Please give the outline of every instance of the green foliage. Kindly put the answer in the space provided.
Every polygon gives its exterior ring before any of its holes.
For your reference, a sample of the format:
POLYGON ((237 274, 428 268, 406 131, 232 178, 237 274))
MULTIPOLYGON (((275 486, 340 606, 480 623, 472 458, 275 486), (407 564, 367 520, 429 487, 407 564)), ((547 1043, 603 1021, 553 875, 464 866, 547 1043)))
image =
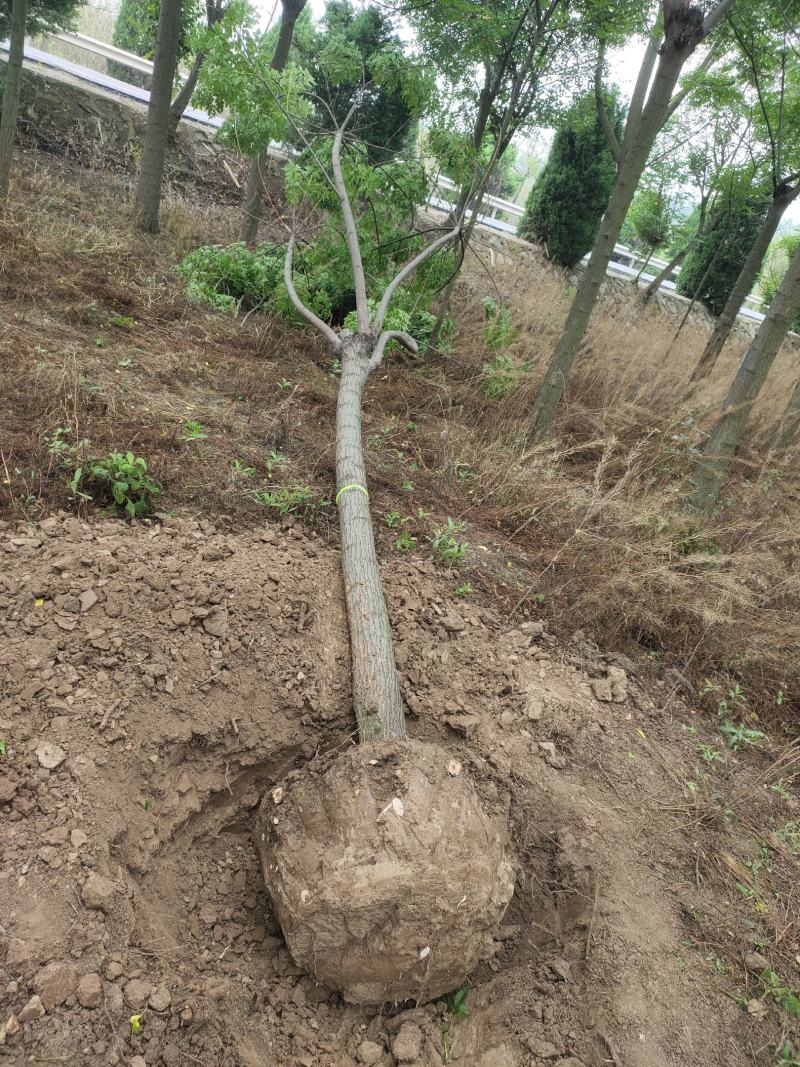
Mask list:
MULTIPOLYGON (((48 33, 71 28, 74 24, 76 14, 82 0, 28 0, 26 23, 26 36, 48 33)), ((10 31, 12 0, 0 0, 0 39, 7 39, 10 31)))
POLYGON ((266 490, 250 490, 250 495, 256 502, 265 507, 275 511, 282 516, 289 514, 295 515, 307 513, 330 505, 331 501, 317 497, 311 487, 298 485, 290 488, 282 488, 266 490))
POLYGON ((100 503, 112 504, 132 519, 142 517, 150 512, 154 500, 162 491, 162 486, 148 474, 148 466, 145 458, 135 456, 132 452, 122 453, 113 452, 103 459, 90 460, 85 467, 76 469, 70 484, 74 494, 100 503))
POLYGON ((450 567, 458 564, 466 553, 469 544, 458 540, 458 535, 465 529, 465 524, 448 517, 446 527, 435 529, 433 535, 429 538, 432 548, 432 553, 434 561, 450 567))
POLYGON ((721 313, 766 215, 768 199, 762 190, 753 188, 750 171, 730 174, 710 216, 706 233, 696 241, 685 260, 677 280, 678 291, 686 297, 698 297, 716 316, 721 313))
POLYGON ((0 757, 5 757, 7 754, 7 743, 4 739, 0 739, 0 757))
MULTIPOLYGON (((122 49, 147 59, 154 58, 159 12, 159 0, 121 0, 114 27, 112 43, 122 49)), ((179 56, 184 59, 190 50, 190 35, 201 15, 203 9, 198 0, 184 0, 181 9, 181 20, 179 56)), ((109 60, 108 69, 111 76, 132 84, 149 87, 151 77, 109 60)))
POLYGON ((778 838, 789 847, 791 851, 797 855, 800 855, 800 820, 796 820, 785 823, 778 831, 778 838))
POLYGON ((199 421, 191 419, 186 419, 183 425, 183 432, 181 436, 181 440, 188 442, 199 440, 206 440, 208 436, 205 432, 203 426, 199 421))
POLYGON ((221 17, 211 28, 196 36, 195 47, 206 55, 193 100, 211 115, 223 115, 224 119, 218 138, 237 150, 256 156, 273 141, 286 142, 292 138, 295 124, 302 124, 312 111, 305 94, 313 85, 311 75, 292 58, 283 71, 278 72, 271 69, 277 29, 265 37, 257 24, 255 14, 245 0, 232 0, 221 17))
POLYGON ((644 186, 638 190, 629 210, 628 219, 635 241, 649 252, 654 251, 666 243, 669 238, 673 221, 672 205, 662 187, 657 188, 644 186))
POLYGON ((332 130, 331 111, 338 125, 343 121, 358 94, 359 106, 355 125, 360 139, 365 142, 370 162, 384 162, 415 143, 418 113, 423 110, 434 87, 431 70, 417 59, 406 56, 391 18, 382 6, 372 5, 357 8, 348 0, 328 0, 321 24, 315 28, 307 18, 296 28, 295 45, 299 60, 311 74, 313 82, 315 126, 322 130, 332 130))
MULTIPOLYGON (((800 246, 800 230, 778 238, 771 246, 759 279, 759 285, 764 307, 769 307, 773 300, 780 286, 787 269, 789 259, 795 254, 800 246)), ((800 313, 791 324, 791 328, 796 332, 800 331, 800 313)))
MULTIPOLYGON (((342 161, 345 178, 353 204, 364 207, 356 220, 368 284, 368 296, 373 309, 393 275, 424 243, 422 236, 409 232, 409 210, 426 199, 428 184, 421 166, 393 161, 375 168, 363 146, 355 146, 342 161)), ((336 196, 314 158, 309 155, 285 168, 287 196, 293 204, 306 200, 327 211, 313 241, 297 247, 292 277, 301 300, 320 318, 337 326, 354 324, 349 316, 355 305, 352 274, 347 245, 342 239, 336 196)), ((300 322, 286 291, 283 279, 284 247, 266 243, 253 252, 240 243, 225 248, 206 246, 189 253, 178 268, 187 281, 187 297, 222 311, 261 307, 300 322)), ((385 321, 385 328, 406 331, 422 344, 429 337, 436 319, 427 309, 452 270, 452 253, 439 252, 395 293, 385 321)), ((317 147, 317 158, 330 158, 330 141, 324 138, 317 147)))
POLYGON ((772 999, 784 1009, 790 1015, 800 1018, 800 996, 790 988, 786 986, 778 974, 770 968, 766 968, 759 977, 762 987, 761 997, 772 999))
MULTIPOLYGON (((543 244, 550 260, 571 268, 592 248, 616 177, 616 166, 596 112, 594 95, 580 99, 567 114, 555 137, 548 160, 530 194, 519 230, 520 236, 543 244)), ((606 94, 607 110, 618 137, 622 135, 622 110, 615 96, 606 94)))

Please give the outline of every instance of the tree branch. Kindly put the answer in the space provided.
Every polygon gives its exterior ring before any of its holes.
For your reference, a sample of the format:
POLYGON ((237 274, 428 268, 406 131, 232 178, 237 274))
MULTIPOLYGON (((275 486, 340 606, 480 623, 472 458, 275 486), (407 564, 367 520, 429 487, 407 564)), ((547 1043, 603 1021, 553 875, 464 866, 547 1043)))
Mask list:
POLYGON ((379 367, 382 361, 386 345, 393 340, 397 341, 410 352, 414 354, 418 353, 418 346, 416 340, 408 334, 402 331, 384 331, 379 336, 368 364, 367 372, 370 374, 379 367))
POLYGON ((341 164, 341 148, 344 131, 356 110, 358 103, 358 98, 351 108, 342 124, 337 128, 332 151, 332 167, 335 187, 340 206, 353 273, 358 333, 367 334, 370 328, 365 276, 355 220, 344 180, 341 164))
POLYGON ((599 46, 597 63, 595 68, 594 89, 597 113, 600 124, 605 134, 611 152, 615 162, 619 164, 622 154, 620 145, 613 127, 609 118, 604 98, 602 77, 605 54, 605 42, 601 41, 599 46))
POLYGON ((435 252, 450 241, 456 239, 461 231, 463 219, 459 219, 455 228, 437 239, 429 245, 403 267, 387 287, 384 292, 376 311, 372 326, 373 331, 377 333, 381 331, 384 319, 393 295, 401 283, 435 252))
MULTIPOLYGON (((669 103, 665 122, 670 118, 685 99, 695 87, 691 81, 673 96, 669 103)), ((697 69, 694 73, 696 74, 705 73, 721 54, 718 49, 715 47, 710 49, 697 69)))
POLYGON ((707 37, 716 27, 728 13, 736 0, 721 0, 709 13, 704 20, 703 25, 703 36, 707 37))
POLYGON ((660 17, 649 34, 646 49, 631 98, 628 113, 621 149, 621 155, 625 156, 636 139, 653 71, 658 53, 658 42, 661 31, 662 20, 660 17))
POLYGON ((331 345, 334 350, 338 350, 341 345, 341 340, 332 328, 317 316, 302 303, 295 289, 292 277, 292 269, 294 250, 296 241, 294 232, 292 232, 288 242, 284 264, 284 280, 291 302, 300 315, 320 332, 331 345))

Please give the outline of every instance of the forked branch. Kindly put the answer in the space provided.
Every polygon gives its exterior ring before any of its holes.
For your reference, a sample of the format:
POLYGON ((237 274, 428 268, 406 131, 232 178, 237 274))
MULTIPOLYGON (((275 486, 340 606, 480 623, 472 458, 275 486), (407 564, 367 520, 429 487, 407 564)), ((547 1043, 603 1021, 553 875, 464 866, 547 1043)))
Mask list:
POLYGON ((332 153, 332 167, 335 187, 340 206, 353 274, 358 332, 365 334, 369 332, 369 312, 365 277, 361 252, 355 221, 341 166, 341 147, 344 132, 356 110, 358 101, 355 102, 335 134, 332 153))
POLYGON ((334 350, 338 349, 341 344, 340 338, 331 327, 316 315, 302 302, 297 293, 293 282, 292 271, 294 250, 296 238, 293 231, 289 237, 284 264, 284 280, 290 300, 297 311, 328 340, 334 350))
POLYGON ((392 297, 402 282, 440 248, 460 235, 463 221, 463 216, 458 221, 454 229, 443 235, 426 247, 415 257, 404 266, 386 288, 378 306, 372 324, 372 329, 376 334, 380 332, 392 297))

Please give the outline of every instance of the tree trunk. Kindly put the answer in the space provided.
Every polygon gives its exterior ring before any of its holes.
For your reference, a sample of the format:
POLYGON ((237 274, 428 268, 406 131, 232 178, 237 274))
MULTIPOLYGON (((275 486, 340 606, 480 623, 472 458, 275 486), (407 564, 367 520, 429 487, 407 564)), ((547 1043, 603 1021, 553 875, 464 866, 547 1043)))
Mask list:
POLYGON ((180 34, 180 23, 182 0, 161 0, 160 6, 153 75, 142 160, 134 200, 134 217, 139 228, 150 233, 157 233, 165 155, 169 132, 169 116, 172 90, 176 73, 180 34))
POLYGON ((5 200, 8 192, 16 131, 22 77, 27 9, 27 0, 12 0, 9 54, 3 91, 2 114, 0 121, 0 200, 5 200))
MULTIPOLYGON (((629 122, 636 122, 638 128, 629 145, 627 128, 616 181, 587 266, 579 284, 563 330, 533 406, 530 422, 530 435, 535 441, 546 434, 564 390, 565 384, 586 331, 617 240, 654 142, 667 117, 671 98, 684 64, 702 38, 702 27, 695 23, 696 10, 688 7, 674 11, 668 22, 668 34, 662 47, 652 85, 640 118, 629 116, 629 122)), ((650 46, 643 62, 650 63, 650 46)))
POLYGON ((746 422, 791 324, 800 309, 800 248, 792 258, 779 290, 747 351, 726 397, 721 414, 703 450, 703 458, 695 473, 691 507, 701 514, 709 514, 714 507, 746 422))
POLYGON ((195 56, 194 61, 186 80, 171 104, 169 112, 169 139, 174 138, 180 121, 189 104, 197 84, 201 68, 205 60, 205 53, 199 51, 195 56))
POLYGON ((646 257, 639 271, 636 276, 635 281, 638 286, 638 284, 640 279, 655 252, 655 248, 651 248, 646 257))
POLYGON ((782 452, 796 443, 800 429, 800 381, 798 381, 794 388, 779 425, 773 452, 782 452))
MULTIPOLYGON (((256 156, 250 158, 245 195, 244 210, 240 233, 240 240, 250 246, 255 244, 257 238, 262 206, 261 200, 264 187, 263 177, 267 170, 269 159, 267 147, 256 156)), ((306 4, 306 0, 282 0, 282 15, 278 39, 270 66, 273 71, 284 71, 288 61, 296 23, 306 4)))
POLYGON ((782 187, 775 191, 768 211, 755 242, 752 246, 723 310, 718 318, 713 332, 691 377, 692 382, 701 380, 710 374, 735 324, 737 316, 755 283, 766 253, 786 210, 800 191, 800 183, 797 188, 789 189, 782 187))
POLYGON ((362 442, 361 402, 372 353, 372 339, 362 334, 353 334, 344 340, 341 349, 342 371, 338 395, 336 426, 336 467, 342 562, 351 644, 354 705, 360 741, 402 739, 407 736, 402 700, 395 662, 391 628, 381 583, 371 520, 362 442))
POLYGON ((646 288, 643 297, 645 302, 649 301, 652 297, 660 288, 663 282, 667 280, 676 267, 682 263, 689 251, 689 246, 687 245, 676 254, 667 264, 651 281, 646 288))

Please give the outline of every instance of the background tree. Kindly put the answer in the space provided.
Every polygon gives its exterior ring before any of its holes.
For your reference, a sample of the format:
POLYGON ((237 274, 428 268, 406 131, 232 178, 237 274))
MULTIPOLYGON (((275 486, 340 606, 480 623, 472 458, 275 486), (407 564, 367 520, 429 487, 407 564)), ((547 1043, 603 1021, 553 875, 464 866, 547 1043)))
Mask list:
POLYGON ((382 162, 413 145, 417 135, 418 112, 409 97, 406 74, 412 75, 416 65, 404 57, 402 42, 389 15, 381 8, 371 5, 356 10, 350 0, 328 0, 320 27, 305 24, 297 35, 298 59, 311 73, 316 104, 313 110, 319 130, 333 131, 343 120, 358 95, 358 136, 373 162, 382 162), (377 76, 378 69, 389 61, 395 66, 395 76, 390 79, 377 76), (333 83, 326 71, 335 70, 337 76, 333 83))
POLYGON ((695 300, 700 300, 716 316, 723 310, 756 238, 762 227, 768 206, 768 195, 764 188, 753 182, 753 169, 749 167, 738 171, 729 171, 722 179, 720 192, 709 218, 705 232, 695 240, 692 249, 687 254, 676 283, 678 292, 695 300))
POLYGON ((725 29, 733 58, 727 64, 732 93, 740 92, 752 100, 754 140, 761 143, 769 174, 771 199, 725 304, 718 314, 718 320, 692 376, 692 381, 702 379, 710 373, 734 325, 745 299, 752 290, 770 244, 787 209, 800 196, 800 0, 742 0, 725 29))
MULTIPOLYGON (((773 241, 766 258, 766 262, 759 277, 759 287, 764 307, 769 307, 774 299, 785 275, 790 260, 800 246, 800 229, 785 234, 773 241)), ((796 332, 800 332, 800 316, 791 323, 790 328, 796 332)))
POLYGON ((625 224, 630 226, 632 242, 637 249, 643 250, 646 254, 636 280, 641 276, 655 252, 668 242, 672 230, 675 210, 674 202, 665 191, 664 183, 660 182, 657 186, 644 186, 637 191, 627 215, 625 224))
MULTIPOLYGON (((241 240, 248 244, 255 244, 262 210, 262 196, 264 188, 264 178, 269 166, 268 148, 271 137, 267 132, 256 151, 251 150, 240 235, 241 240)), ((269 69, 278 74, 287 68, 296 25, 306 5, 306 0, 281 0, 281 18, 279 28, 266 42, 266 51, 273 47, 269 69)), ((251 47, 251 57, 253 61, 261 62, 261 56, 257 61, 251 47)))
MULTIPOLYGON (((520 235, 544 245, 548 258, 563 266, 572 267, 591 249, 613 186, 616 168, 614 159, 596 109, 594 94, 579 99, 566 114, 564 123, 556 133, 548 159, 529 196, 519 230, 520 235)), ((616 136, 622 136, 622 110, 616 98, 607 93, 606 108, 616 136)))
MULTIPOLYGON (((169 127, 170 137, 174 136, 181 118, 189 104, 196 88, 200 72, 207 55, 205 43, 206 34, 198 34, 196 26, 190 40, 194 49, 194 58, 190 69, 183 83, 171 104, 169 114, 169 127)), ((206 30, 211 31, 216 24, 222 19, 224 12, 224 0, 205 0, 206 20, 206 30)))
POLYGON ((657 135, 688 93, 692 83, 673 96, 684 64, 700 43, 714 31, 733 5, 734 0, 718 0, 704 16, 700 9, 680 0, 663 0, 662 15, 663 39, 660 46, 651 34, 631 99, 622 142, 617 141, 606 115, 605 126, 612 152, 617 162, 617 178, 589 262, 580 282, 561 335, 533 406, 530 419, 531 437, 540 439, 548 430, 587 327, 621 228, 657 135))
POLYGON ((5 0, 0 5, 0 39, 9 39, 9 54, 3 86, 2 115, 0 119, 0 200, 5 199, 8 192, 16 133, 23 68, 25 34, 46 33, 68 28, 71 24, 80 0, 5 0))
POLYGON ((709 514, 716 504, 719 492, 736 451, 743 431, 753 407, 792 322, 800 311, 800 246, 790 260, 782 282, 757 332, 746 353, 725 399, 722 412, 706 442, 700 462, 694 476, 695 487, 691 502, 694 509, 702 514, 709 514))
POLYGON ((181 16, 182 0, 161 0, 153 74, 153 81, 148 108, 147 123, 141 163, 134 199, 134 216, 137 227, 149 233, 157 233, 165 156, 169 132, 169 112, 180 44, 181 16))
MULTIPOLYGON (((122 49, 146 59, 153 59, 155 54, 160 5, 158 0, 121 0, 114 25, 112 43, 122 49)), ((179 60, 186 59, 191 52, 191 34, 201 15, 200 0, 185 0, 181 10, 179 60)), ((152 81, 151 76, 112 61, 108 61, 108 71, 110 75, 120 80, 149 89, 152 81)))

